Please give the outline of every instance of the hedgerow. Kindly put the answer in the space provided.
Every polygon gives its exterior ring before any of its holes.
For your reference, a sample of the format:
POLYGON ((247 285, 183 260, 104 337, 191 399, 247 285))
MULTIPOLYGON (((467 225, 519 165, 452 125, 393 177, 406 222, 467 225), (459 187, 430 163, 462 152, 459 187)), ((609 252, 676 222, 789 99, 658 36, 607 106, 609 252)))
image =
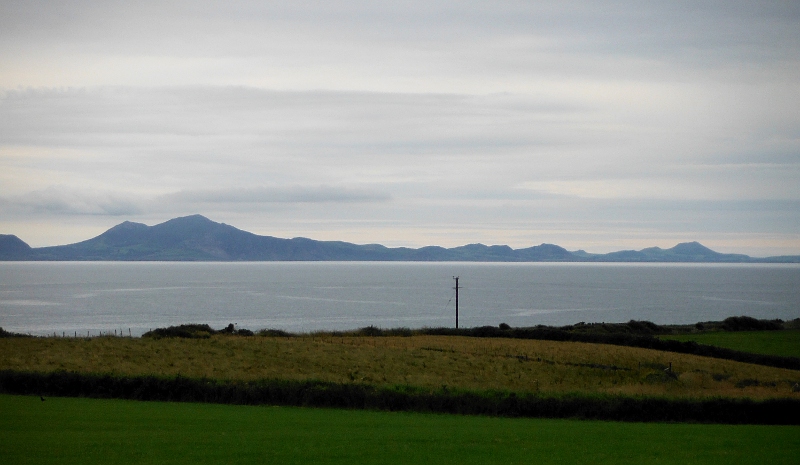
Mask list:
POLYGON ((222 381, 181 377, 158 377, 152 376, 130 377, 62 372, 39 373, 6 370, 0 372, 0 393, 29 395, 128 399, 146 401, 168 401, 255 405, 275 405, 427 412, 515 417, 567 418, 651 422, 690 422, 744 424, 771 424, 800 425, 800 401, 793 399, 778 399, 760 400, 718 398, 708 399, 675 399, 602 395, 581 395, 543 396, 530 393, 455 390, 445 387, 433 390, 408 386, 377 387, 365 384, 347 384, 316 381, 264 380, 245 382, 222 381))

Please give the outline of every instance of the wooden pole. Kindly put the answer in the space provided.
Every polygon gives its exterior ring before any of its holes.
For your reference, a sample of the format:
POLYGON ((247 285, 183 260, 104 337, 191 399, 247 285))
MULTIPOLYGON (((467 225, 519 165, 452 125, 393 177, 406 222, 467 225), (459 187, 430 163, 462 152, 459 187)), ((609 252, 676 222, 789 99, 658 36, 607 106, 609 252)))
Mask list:
POLYGON ((459 292, 458 294, 459 288, 459 277, 457 276, 452 277, 455 281, 455 326, 457 330, 459 326, 459 292))

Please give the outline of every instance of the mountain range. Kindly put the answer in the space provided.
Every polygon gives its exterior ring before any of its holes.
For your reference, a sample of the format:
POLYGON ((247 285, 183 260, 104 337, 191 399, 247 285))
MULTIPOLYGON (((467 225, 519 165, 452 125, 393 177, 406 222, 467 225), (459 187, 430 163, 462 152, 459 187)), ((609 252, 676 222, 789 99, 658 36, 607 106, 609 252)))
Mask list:
POLYGON ((403 247, 391 248, 376 244, 360 245, 338 241, 319 241, 306 238, 285 239, 254 234, 223 223, 217 223, 199 214, 174 219, 152 226, 126 221, 89 240, 67 245, 33 248, 14 235, 0 235, 0 260, 11 261, 437 261, 514 262, 711 262, 734 263, 800 263, 800 256, 784 256, 755 258, 740 254, 725 254, 716 252, 696 242, 682 243, 668 249, 653 247, 640 250, 627 250, 603 254, 594 254, 583 251, 569 251, 557 245, 545 244, 515 250, 506 245, 471 244, 452 248, 429 246, 415 249, 403 247))

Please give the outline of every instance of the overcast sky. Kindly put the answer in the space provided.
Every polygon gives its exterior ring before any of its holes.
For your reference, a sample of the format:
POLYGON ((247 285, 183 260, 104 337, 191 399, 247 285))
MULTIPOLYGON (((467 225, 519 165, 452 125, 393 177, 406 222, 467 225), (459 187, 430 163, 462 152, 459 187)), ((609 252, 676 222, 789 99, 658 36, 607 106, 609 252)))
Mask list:
POLYGON ((15 234, 33 246, 58 245, 88 239, 127 219, 152 225, 174 217, 198 213, 258 234, 404 246, 454 246, 477 242, 526 247, 546 242, 595 253, 699 241, 715 250, 759 255, 800 254, 800 1, 647 1, 452 1, 341 2, 69 1, 0 1, 0 233, 15 234))

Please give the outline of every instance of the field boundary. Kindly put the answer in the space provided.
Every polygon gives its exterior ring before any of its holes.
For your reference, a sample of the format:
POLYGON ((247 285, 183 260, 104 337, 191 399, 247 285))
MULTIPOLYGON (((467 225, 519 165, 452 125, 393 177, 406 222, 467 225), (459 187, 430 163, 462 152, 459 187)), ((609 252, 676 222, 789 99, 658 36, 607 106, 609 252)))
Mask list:
MULTIPOLYGON (((372 326, 349 331, 322 331, 311 333, 312 336, 329 336, 404 337, 418 335, 544 340, 560 342, 580 342, 641 348, 708 357, 800 371, 800 358, 747 352, 689 341, 662 339, 656 336, 672 334, 669 326, 660 326, 650 322, 633 320, 627 323, 597 324, 581 324, 562 327, 538 326, 533 327, 487 326, 468 328, 398 328, 384 329, 372 326)), ((141 337, 158 338, 207 338, 214 334, 224 334, 236 336, 302 337, 302 335, 274 329, 266 329, 255 332, 244 329, 235 329, 233 324, 217 332, 206 324, 185 324, 152 330, 141 337)), ((788 324, 778 320, 758 320, 743 316, 728 318, 722 322, 707 322, 694 325, 723 328, 726 333, 752 329, 767 330, 779 330, 788 324)), ((799 322, 793 319, 788 325, 795 328, 799 322)))
MULTIPOLYGON (((734 361, 787 369, 800 370, 800 358, 751 353, 721 347, 702 344, 691 341, 685 342, 654 337, 619 333, 604 334, 600 333, 581 333, 546 327, 500 329, 492 326, 460 329, 448 328, 428 328, 410 331, 416 334, 448 336, 460 336, 482 338, 498 338, 544 340, 563 342, 577 342, 603 344, 641 348, 730 360, 734 361)), ((376 328, 362 328, 359 332, 369 336, 392 336, 397 330, 386 331, 376 328)))
POLYGON ((663 398, 568 394, 560 396, 550 396, 502 391, 472 391, 443 388, 430 390, 409 386, 377 387, 366 384, 351 384, 316 381, 264 380, 249 382, 237 382, 181 377, 164 377, 148 376, 128 377, 59 371, 49 373, 3 370, 0 374, 0 392, 8 394, 67 397, 110 398, 150 401, 165 401, 252 405, 274 405, 400 411, 514 417, 562 418, 646 422, 691 422, 708 423, 794 425, 800 424, 800 401, 793 399, 774 399, 762 400, 717 398, 703 399, 667 399, 663 398))

